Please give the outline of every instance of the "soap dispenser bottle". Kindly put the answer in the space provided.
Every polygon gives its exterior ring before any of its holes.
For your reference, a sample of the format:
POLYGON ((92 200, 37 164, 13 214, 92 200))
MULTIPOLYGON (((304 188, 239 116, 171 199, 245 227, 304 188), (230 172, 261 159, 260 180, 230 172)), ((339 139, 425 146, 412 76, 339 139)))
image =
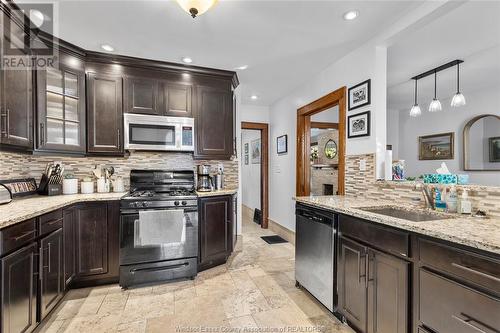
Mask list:
POLYGON ((463 214, 471 214, 472 212, 472 206, 471 202, 468 197, 468 193, 466 189, 463 189, 461 197, 458 204, 458 213, 463 214))

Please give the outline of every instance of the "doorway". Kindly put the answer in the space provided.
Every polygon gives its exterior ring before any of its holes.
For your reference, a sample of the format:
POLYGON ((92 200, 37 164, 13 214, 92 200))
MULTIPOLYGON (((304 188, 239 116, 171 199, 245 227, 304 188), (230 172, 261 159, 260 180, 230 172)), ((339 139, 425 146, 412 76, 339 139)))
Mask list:
POLYGON ((336 194, 345 195, 345 144, 346 138, 345 134, 346 114, 346 87, 342 87, 302 107, 297 110, 297 146, 296 169, 296 195, 300 196, 336 194))
POLYGON ((261 228, 268 229, 268 216, 269 212, 268 201, 268 167, 269 163, 268 158, 268 129, 269 127, 267 123, 246 122, 241 122, 242 135, 241 160, 242 170, 242 201, 243 209, 253 209, 257 208, 261 211, 260 220, 260 224, 261 228))

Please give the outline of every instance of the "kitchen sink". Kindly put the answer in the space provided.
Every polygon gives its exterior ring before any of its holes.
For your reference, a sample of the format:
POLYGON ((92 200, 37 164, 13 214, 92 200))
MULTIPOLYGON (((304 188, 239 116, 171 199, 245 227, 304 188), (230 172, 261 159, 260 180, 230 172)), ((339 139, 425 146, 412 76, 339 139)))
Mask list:
POLYGON ((406 208, 390 206, 385 206, 381 207, 370 207, 360 208, 361 210, 377 214, 384 215, 415 222, 421 222, 437 220, 448 219, 453 218, 453 216, 442 214, 421 210, 416 209, 412 210, 406 208))

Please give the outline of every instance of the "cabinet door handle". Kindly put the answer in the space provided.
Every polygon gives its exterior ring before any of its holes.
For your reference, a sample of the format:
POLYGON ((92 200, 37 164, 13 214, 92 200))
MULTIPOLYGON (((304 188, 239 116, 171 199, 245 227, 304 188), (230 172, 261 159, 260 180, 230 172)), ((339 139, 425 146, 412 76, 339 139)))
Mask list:
MULTIPOLYGON (((367 255, 366 253, 361 255, 358 258, 358 281, 359 285, 361 282, 361 278, 365 278, 365 282, 367 279, 367 275, 366 265, 367 259, 367 255), (363 259, 365 262, 365 270, 364 274, 361 274, 361 263, 363 259)), ((365 283, 366 285, 366 282, 365 283)))
POLYGON ((12 237, 12 238, 14 241, 18 241, 26 237, 31 234, 34 234, 35 232, 35 230, 31 230, 31 231, 26 232, 16 237, 12 237))
POLYGON ((469 316, 462 313, 459 315, 452 315, 452 318, 480 333, 498 333, 500 332, 492 328, 469 316), (473 324, 476 323, 480 325, 482 327, 478 327, 478 325, 473 324))
POLYGON ((43 276, 42 278, 43 272, 43 249, 41 246, 39 249, 39 280, 43 280, 43 276))
POLYGON ((42 146, 46 143, 43 141, 45 141, 44 124, 42 123, 40 123, 40 145, 42 146))
POLYGON ((3 111, 0 107, 0 122, 1 130, 0 128, 1 133, 1 137, 7 137, 7 126, 6 122, 7 114, 5 110, 5 112, 1 112, 3 111))
POLYGON ((478 275, 492 280, 496 282, 500 282, 500 278, 498 278, 492 275, 476 270, 467 266, 452 262, 452 266, 461 269, 470 273, 478 275))
POLYGON ((6 114, 6 137, 9 138, 10 134, 10 126, 9 122, 10 116, 10 111, 7 107, 6 114))
POLYGON ((117 146, 118 150, 121 150, 121 144, 120 133, 120 129, 117 129, 117 141, 118 139, 117 146))
POLYGON ((48 246, 48 273, 51 273, 51 244, 49 241, 48 246))

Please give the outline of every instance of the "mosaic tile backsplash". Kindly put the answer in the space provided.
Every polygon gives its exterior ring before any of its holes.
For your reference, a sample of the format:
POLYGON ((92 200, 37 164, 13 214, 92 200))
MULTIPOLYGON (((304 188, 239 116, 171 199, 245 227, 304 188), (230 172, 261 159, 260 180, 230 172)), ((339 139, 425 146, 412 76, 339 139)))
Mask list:
POLYGON ((95 165, 112 166, 115 168, 115 175, 123 177, 127 189, 129 185, 129 180, 130 170, 135 169, 193 169, 200 164, 207 164, 212 165, 215 169, 219 163, 224 164, 225 182, 227 188, 233 188, 238 186, 238 161, 194 160, 192 154, 187 153, 153 152, 133 152, 129 157, 84 157, 40 155, 30 155, 6 152, 0 152, 0 179, 8 179, 34 177, 39 182, 42 173, 47 163, 54 161, 61 161, 65 167, 65 171, 73 174, 80 179, 86 176, 91 176, 91 171, 95 165))
MULTIPOLYGON (((376 199, 393 200, 395 203, 400 202, 411 202, 412 198, 419 198, 423 201, 422 193, 414 188, 415 182, 409 182, 377 181, 375 171, 375 154, 346 156, 346 195, 370 199, 376 199), (366 162, 366 171, 359 171, 359 163, 363 158, 366 162)), ((500 218, 500 187, 475 185, 456 185, 459 196, 463 189, 467 189, 469 195, 469 199, 472 203, 473 211, 482 210, 486 212, 489 216, 500 218)))

